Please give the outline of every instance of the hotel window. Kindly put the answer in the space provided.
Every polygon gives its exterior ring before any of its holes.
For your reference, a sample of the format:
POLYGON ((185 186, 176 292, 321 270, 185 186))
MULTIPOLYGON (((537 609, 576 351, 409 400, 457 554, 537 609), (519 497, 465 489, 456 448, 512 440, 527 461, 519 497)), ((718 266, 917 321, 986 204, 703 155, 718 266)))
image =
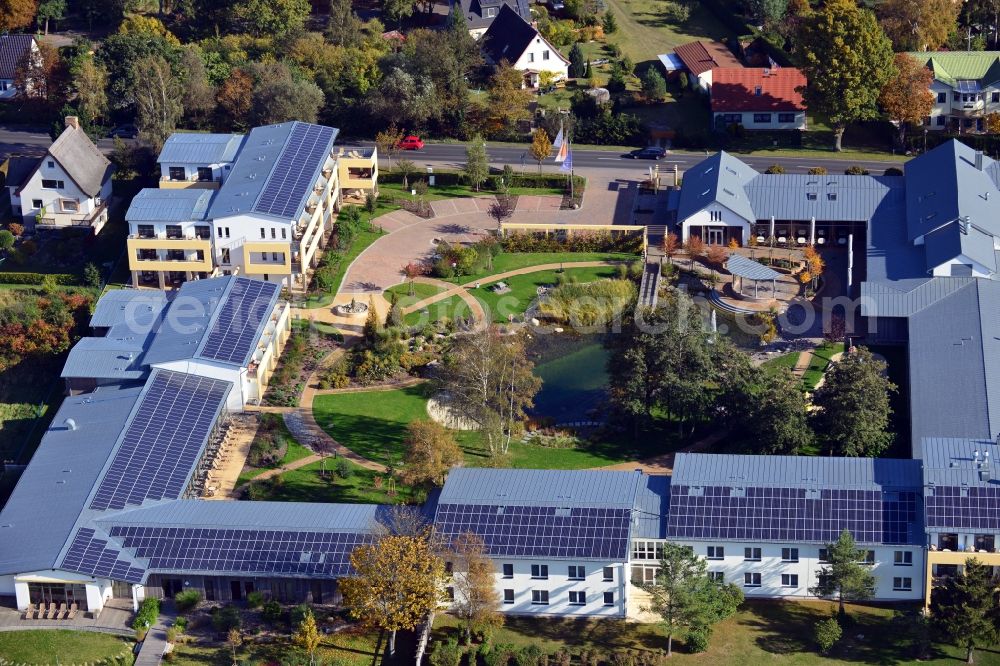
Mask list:
POLYGON ((532 604, 537 605, 549 605, 549 595, 548 591, 544 590, 532 590, 532 604))
POLYGON ((912 551, 894 551, 894 564, 897 566, 912 566, 912 551))
POLYGON ((603 600, 604 606, 613 606, 615 602, 614 599, 614 592, 603 592, 603 600))
POLYGON ((778 123, 791 123, 795 122, 795 113, 778 113, 778 123))
POLYGON ((799 548, 781 548, 781 558, 783 562, 799 562, 799 548))
POLYGON ((1000 92, 991 92, 991 103, 1000 103, 1000 92))
POLYGON ((151 238, 155 237, 154 225, 145 224, 137 225, 137 233, 138 237, 143 238, 151 238))
POLYGON ((585 570, 584 566, 572 565, 568 567, 568 578, 572 580, 583 580, 585 577, 585 570))
POLYGON ((230 257, 230 249, 222 249, 221 254, 221 264, 231 264, 230 257))
POLYGON ((42 188, 49 189, 63 189, 65 185, 64 181, 60 180, 50 179, 42 179, 42 188))
POLYGON ((708 546, 707 551, 707 559, 712 560, 720 560, 724 559, 724 547, 720 546, 708 546))
POLYGON ((614 567, 603 567, 603 582, 614 582, 614 567))
POLYGON ((266 237, 266 229, 264 228, 260 228, 260 235, 261 239, 265 239, 266 237))
POLYGON ((875 550, 866 550, 862 560, 860 560, 860 563, 870 565, 875 565, 875 550))
POLYGON ((744 574, 744 587, 761 587, 761 573, 748 573, 750 572, 744 574))
POLYGON ((829 562, 829 554, 827 548, 820 548, 818 552, 818 558, 819 562, 829 562))
POLYGON ((286 240, 287 238, 287 229, 282 227, 281 232, 281 236, 282 240, 286 240))
POLYGON ((761 124, 767 124, 771 123, 771 113, 754 113, 754 123, 761 124))
MULTIPOLYGON (((276 262, 279 261, 279 253, 275 252, 272 252, 272 260, 276 262)), ((283 261, 283 257, 281 260, 283 261)))
POLYGON ((514 589, 503 589, 503 604, 514 604, 514 589))
POLYGON ((271 237, 272 239, 276 239, 276 229, 272 227, 271 230, 271 237))
POLYGON ((585 592, 581 591, 569 591, 569 605, 575 605, 582 606, 586 604, 586 596, 585 592))
POLYGON ((744 561, 761 561, 761 548, 755 548, 748 547, 744 549, 744 561))
POLYGON ((502 566, 502 574, 504 578, 513 578, 513 563, 504 563, 502 566))
POLYGON ((211 229, 209 226, 199 225, 195 227, 195 238, 200 239, 207 240, 211 238, 211 229))
POLYGON ((798 587, 798 574, 781 574, 781 581, 782 587, 798 587))
POLYGON ((532 564, 531 567, 531 578, 536 579, 548 579, 548 565, 544 565, 532 564))
POLYGON ((908 577, 893 577, 893 591, 912 591, 912 578, 908 577))
POLYGON ((942 104, 943 104, 947 102, 947 93, 943 92, 939 92, 938 94, 937 92, 937 103, 942 104))
POLYGON ((723 583, 725 580, 725 576, 724 572, 720 571, 709 571, 708 574, 709 579, 716 582, 723 583))

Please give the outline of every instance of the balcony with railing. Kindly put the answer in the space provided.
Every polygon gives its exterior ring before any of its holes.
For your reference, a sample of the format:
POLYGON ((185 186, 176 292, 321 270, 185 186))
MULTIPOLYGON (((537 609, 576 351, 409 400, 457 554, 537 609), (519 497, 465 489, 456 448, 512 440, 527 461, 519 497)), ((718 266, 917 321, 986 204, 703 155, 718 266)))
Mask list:
POLYGON ((149 237, 138 235, 131 235, 126 240, 130 270, 212 272, 213 266, 209 240, 196 238, 179 238, 149 237))
POLYGON ((211 177, 207 177, 203 174, 194 174, 182 178, 168 175, 161 175, 158 186, 162 189, 219 189, 221 186, 221 178, 211 177))
POLYGON ((108 203, 102 202, 90 212, 82 213, 60 212, 62 213, 48 212, 36 219, 36 228, 43 229, 49 229, 69 227, 93 227, 95 235, 100 231, 107 219, 108 203))

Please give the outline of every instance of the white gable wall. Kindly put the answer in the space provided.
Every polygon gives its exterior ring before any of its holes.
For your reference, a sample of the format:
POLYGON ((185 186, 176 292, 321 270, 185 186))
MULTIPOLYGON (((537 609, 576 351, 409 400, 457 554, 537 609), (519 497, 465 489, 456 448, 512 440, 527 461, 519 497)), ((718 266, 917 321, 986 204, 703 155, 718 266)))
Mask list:
POLYGON ((568 78, 568 64, 557 50, 536 32, 536 36, 514 64, 514 68, 520 71, 530 70, 539 72, 544 71, 553 72, 558 80, 568 78))
POLYGON ((681 221, 682 234, 681 241, 686 242, 690 235, 691 226, 717 226, 738 227, 743 229, 743 236, 744 241, 749 238, 750 230, 752 222, 735 213, 725 206, 718 202, 713 202, 703 209, 681 221))
MULTIPOLYGON (((80 215, 90 213, 99 205, 93 197, 89 197, 83 192, 55 159, 47 154, 42 160, 40 165, 25 183, 17 197, 12 197, 12 206, 19 206, 25 225, 32 229, 35 225, 35 217, 43 207, 46 214, 80 215), (64 208, 64 201, 78 201, 79 211, 72 211, 64 208), (43 187, 43 181, 56 181, 62 187, 43 187)), ((110 196, 111 185, 110 178, 102 189, 102 196, 110 196)))

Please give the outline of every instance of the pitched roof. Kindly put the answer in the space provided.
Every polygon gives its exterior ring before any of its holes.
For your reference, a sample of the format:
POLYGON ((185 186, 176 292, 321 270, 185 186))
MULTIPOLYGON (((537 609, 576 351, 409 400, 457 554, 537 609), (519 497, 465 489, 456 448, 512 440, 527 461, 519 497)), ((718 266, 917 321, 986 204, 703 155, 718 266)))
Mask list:
POLYGON ((933 72, 934 78, 953 87, 961 80, 973 80, 978 81, 984 86, 1000 81, 1000 51, 957 51, 953 52, 909 52, 908 54, 933 72))
POLYGON ((675 48, 674 52, 693 75, 698 76, 710 70, 717 68, 743 68, 742 64, 723 43, 715 41, 695 41, 675 48))
POLYGON ((465 504, 572 507, 577 506, 632 507, 641 472, 629 472, 584 470, 489 469, 456 468, 449 473, 439 499, 439 504, 465 504))
POLYGON ((763 68, 745 68, 730 67, 712 69, 711 107, 713 112, 732 112, 803 111, 805 107, 802 96, 798 89, 806 85, 806 77, 797 69, 792 67, 775 69, 763 68))
POLYGON ((486 16, 486 8, 498 8, 502 6, 508 6, 527 22, 532 20, 529 4, 526 0, 459 0, 462 13, 469 29, 477 29, 488 28, 496 18, 495 16, 486 16))
POLYGON ((68 125, 47 151, 61 166, 83 192, 91 197, 98 195, 104 183, 109 179, 114 169, 113 165, 94 144, 82 129, 68 125))
POLYGON ((124 218, 130 222, 176 222, 199 221, 205 219, 214 191, 200 188, 176 189, 144 188, 133 198, 124 218))
POLYGON ((35 40, 32 35, 24 34, 0 35, 0 79, 14 80, 15 76, 15 72, 18 65, 27 49, 30 49, 35 40))
POLYGON ((743 187, 759 174, 748 165, 724 151, 720 151, 695 165, 685 173, 678 206, 678 220, 683 220, 700 211, 710 204, 717 201, 745 219, 754 220, 754 212, 743 187))
POLYGON ((18 156, 12 156, 3 164, 6 168, 4 186, 9 187, 20 188, 34 172, 38 167, 42 158, 38 157, 18 156))
POLYGON ((159 290, 115 289, 109 291, 102 295, 95 306, 89 325, 93 328, 102 328, 111 327, 127 321, 136 320, 141 324, 150 323, 166 308, 168 301, 166 292, 159 290))
POLYGON ((322 157, 313 164, 302 165, 311 173, 311 178, 298 180, 283 191, 281 196, 297 204, 298 212, 291 217, 297 218, 303 209, 332 149, 338 130, 296 121, 253 128, 245 139, 227 178, 212 200, 207 215, 210 219, 218 219, 240 214, 256 214, 268 216, 268 213, 256 210, 258 202, 270 182, 276 178, 283 178, 286 174, 277 172, 277 163, 285 151, 299 151, 301 146, 294 145, 292 134, 297 129, 321 128, 328 132, 332 130, 322 157))
POLYGON ((180 132, 175 132, 165 142, 157 159, 157 163, 188 164, 198 164, 205 165, 232 162, 235 158, 246 136, 239 134, 211 134, 180 132))
POLYGON ((521 56, 535 38, 539 36, 537 31, 515 11, 508 4, 503 4, 497 16, 481 39, 482 48, 487 58, 494 63, 499 63, 503 59, 512 64, 521 56))

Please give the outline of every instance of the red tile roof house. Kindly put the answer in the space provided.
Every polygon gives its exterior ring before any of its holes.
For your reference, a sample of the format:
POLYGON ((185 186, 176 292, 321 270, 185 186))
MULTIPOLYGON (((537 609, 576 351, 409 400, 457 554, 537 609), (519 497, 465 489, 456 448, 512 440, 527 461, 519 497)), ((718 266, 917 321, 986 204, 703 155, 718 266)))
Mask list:
POLYGON ((699 88, 706 92, 711 89, 713 81, 713 71, 717 69, 742 68, 742 64, 730 50, 721 42, 696 41, 676 47, 673 54, 680 60, 689 75, 689 83, 692 89, 699 88))
POLYGON ((720 128, 735 124, 742 125, 745 129, 806 130, 806 108, 799 89, 806 85, 806 78, 797 68, 717 68, 712 72, 711 109, 713 116, 713 126, 720 128))

